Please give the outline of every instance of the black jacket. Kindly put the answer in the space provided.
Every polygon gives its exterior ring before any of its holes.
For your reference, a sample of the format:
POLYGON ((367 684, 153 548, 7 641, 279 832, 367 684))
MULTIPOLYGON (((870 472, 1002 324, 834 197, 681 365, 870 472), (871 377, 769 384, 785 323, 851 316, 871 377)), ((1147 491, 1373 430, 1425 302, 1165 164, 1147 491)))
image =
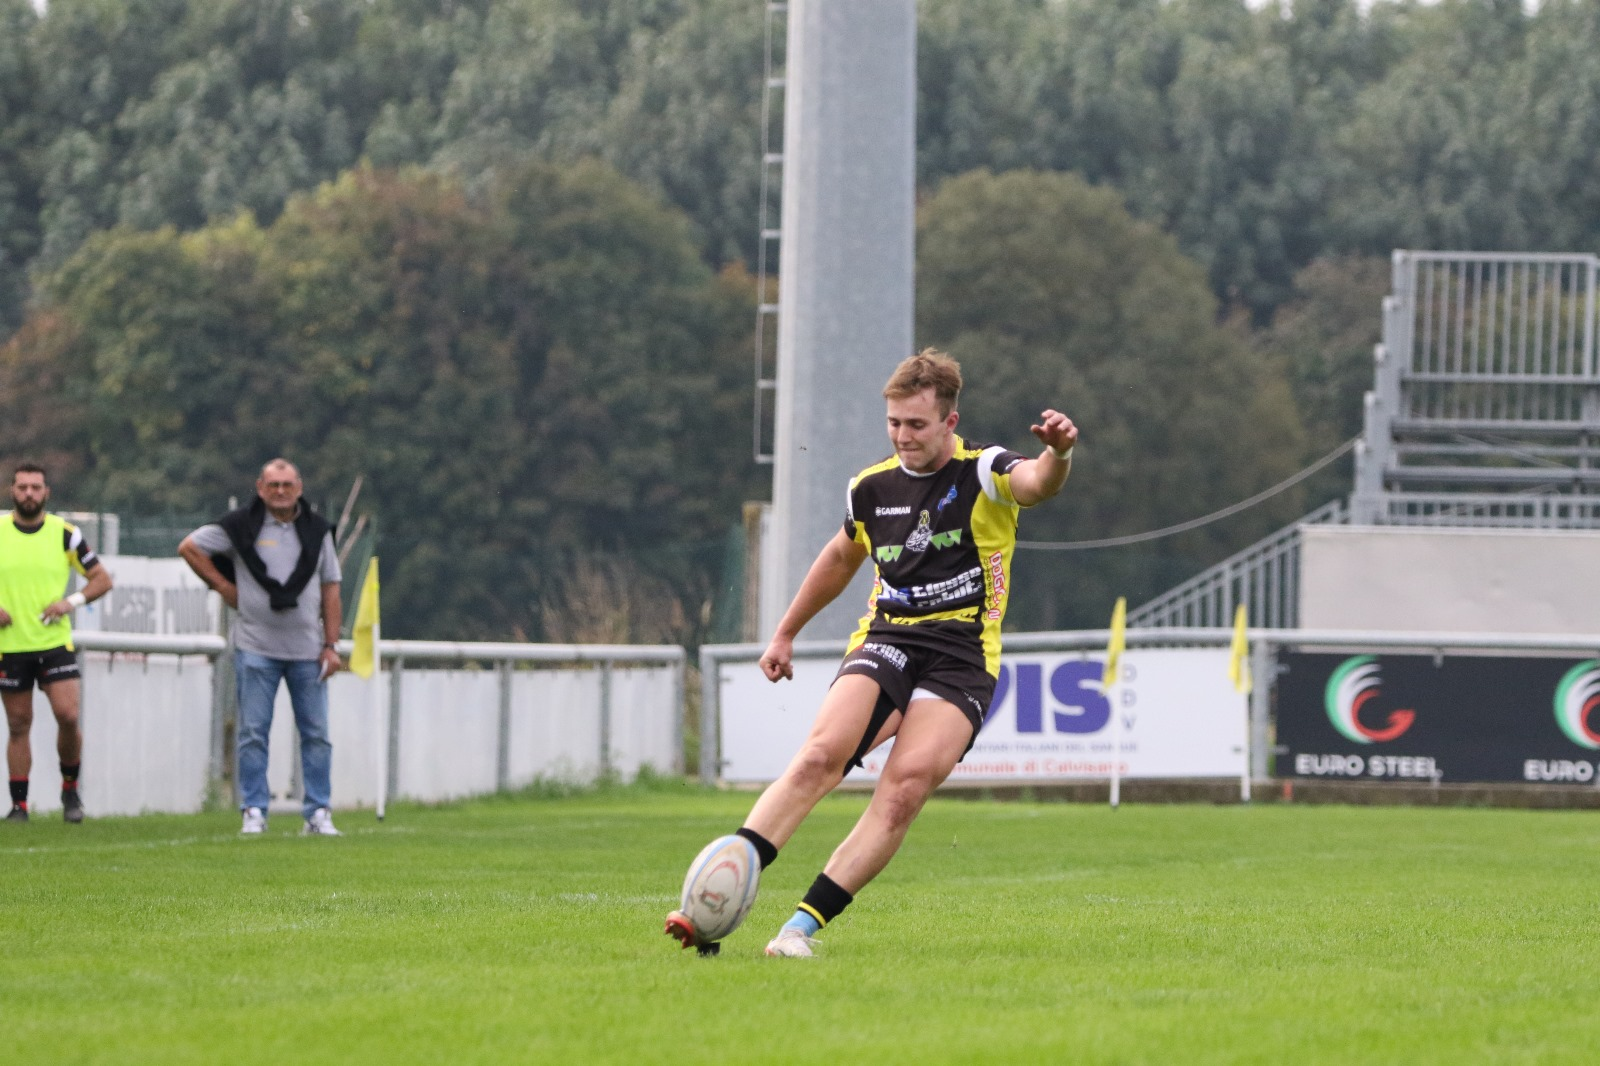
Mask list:
MULTIPOLYGON (((301 593, 317 571, 323 539, 332 528, 329 522, 313 511, 309 504, 302 500, 294 524, 300 543, 300 556, 288 580, 281 582, 269 576, 255 546, 266 517, 266 504, 258 495, 251 503, 226 514, 215 520, 227 535, 239 559, 261 587, 268 592, 272 609, 278 611, 294 609, 301 593)), ((224 577, 237 583, 237 575, 231 558, 224 554, 212 556, 212 560, 224 577)))

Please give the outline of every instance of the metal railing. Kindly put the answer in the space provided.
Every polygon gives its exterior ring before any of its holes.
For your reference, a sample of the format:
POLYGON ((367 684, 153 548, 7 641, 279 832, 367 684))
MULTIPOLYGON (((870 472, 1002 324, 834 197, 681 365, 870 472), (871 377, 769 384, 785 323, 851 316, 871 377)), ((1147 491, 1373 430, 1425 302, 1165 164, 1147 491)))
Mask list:
POLYGON ((1245 603, 1252 622, 1263 627, 1292 628, 1298 625, 1301 527, 1313 524, 1338 524, 1347 520, 1347 510, 1343 501, 1336 499, 1309 513, 1298 522, 1275 533, 1211 567, 1156 598, 1128 611, 1128 625, 1137 627, 1206 626, 1231 625, 1236 604, 1245 603))
MULTIPOLYGON (((615 771, 614 720, 618 717, 612 674, 631 667, 670 669, 671 750, 663 751, 664 735, 647 742, 648 761, 666 771, 682 773, 685 727, 685 650, 678 646, 546 644, 384 640, 377 647, 386 691, 373 691, 379 732, 374 734, 388 786, 380 785, 381 794, 399 794, 405 673, 482 663, 496 671, 497 717, 494 787, 503 790, 513 787, 512 760, 513 682, 527 699, 527 673, 514 668, 523 663, 555 668, 581 666, 598 668, 598 724, 591 717, 578 735, 592 728, 599 739, 594 764, 602 777, 615 771)), ((205 776, 212 791, 227 778, 233 755, 225 748, 235 704, 225 638, 214 634, 165 635, 92 631, 74 633, 75 646, 86 653, 110 653, 113 666, 127 656, 203 656, 211 664, 209 761, 205 776)), ((100 682, 98 674, 85 678, 85 695, 99 703, 92 691, 100 682)), ((623 727, 640 722, 631 703, 623 712, 623 727)), ((354 644, 341 640, 339 650, 348 656, 354 644)), ((647 713, 658 716, 663 708, 655 702, 647 713)), ((667 723, 655 716, 653 729, 664 729, 667 723)), ((478 721, 486 708, 482 702, 475 707, 478 721)))
MULTIPOLYGON (((612 772, 613 669, 624 664, 666 664, 675 666, 673 703, 675 772, 682 772, 685 720, 684 648, 678 646, 543 644, 386 640, 378 641, 379 662, 391 674, 388 752, 389 782, 399 780, 399 733, 401 686, 398 680, 409 660, 461 664, 495 662, 498 674, 498 714, 497 789, 510 788, 509 759, 512 665, 516 663, 536 663, 548 665, 594 664, 600 667, 599 766, 603 775, 612 772)), ((341 654, 348 656, 354 643, 346 639, 338 646, 341 654)))
POLYGON ((1591 502, 1600 492, 1600 355, 1596 348, 1600 256, 1580 255, 1399 251, 1393 253, 1392 292, 1383 303, 1383 339, 1375 351, 1375 385, 1366 398, 1364 447, 1358 454, 1353 520, 1362 524, 1496 524, 1496 507, 1483 501, 1498 497, 1511 524, 1547 528, 1596 528, 1600 512, 1591 502), (1531 508, 1521 499, 1531 492, 1588 501, 1566 508, 1531 508), (1440 496, 1462 496, 1459 504, 1441 503, 1440 496))

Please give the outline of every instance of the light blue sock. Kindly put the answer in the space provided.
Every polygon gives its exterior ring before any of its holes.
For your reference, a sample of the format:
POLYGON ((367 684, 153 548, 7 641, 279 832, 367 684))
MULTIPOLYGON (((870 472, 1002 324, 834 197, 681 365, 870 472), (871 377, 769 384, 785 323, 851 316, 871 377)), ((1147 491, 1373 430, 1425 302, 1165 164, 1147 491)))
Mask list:
POLYGON ((804 935, 808 937, 814 937, 821 927, 821 923, 811 914, 803 909, 798 909, 792 917, 784 924, 783 928, 788 929, 792 928, 797 929, 804 935))

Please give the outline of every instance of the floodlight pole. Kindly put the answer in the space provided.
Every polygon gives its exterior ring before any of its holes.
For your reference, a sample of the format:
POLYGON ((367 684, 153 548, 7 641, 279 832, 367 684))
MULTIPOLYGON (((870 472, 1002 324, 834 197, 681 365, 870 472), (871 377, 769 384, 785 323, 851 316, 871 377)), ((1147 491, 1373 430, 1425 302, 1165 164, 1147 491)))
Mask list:
MULTIPOLYGON (((762 640, 771 634, 818 553, 843 523, 847 479, 888 454, 881 389, 893 367, 913 351, 916 0, 791 0, 788 5, 773 502, 772 518, 763 549, 759 615, 762 640)), ((851 587, 808 624, 807 637, 830 640, 847 636, 866 601, 870 566, 851 587)))

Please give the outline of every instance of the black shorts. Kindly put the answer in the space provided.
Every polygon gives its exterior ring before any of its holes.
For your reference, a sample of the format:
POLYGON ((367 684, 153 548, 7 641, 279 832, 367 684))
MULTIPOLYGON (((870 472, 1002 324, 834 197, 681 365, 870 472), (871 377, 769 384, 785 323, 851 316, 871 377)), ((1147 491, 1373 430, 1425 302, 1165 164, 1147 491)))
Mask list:
POLYGON ((988 713, 996 682, 983 668, 943 652, 916 645, 901 644, 870 638, 846 656, 835 678, 854 673, 869 677, 878 683, 880 694, 867 729, 848 766, 860 766, 874 738, 895 711, 905 711, 915 690, 922 689, 955 705, 970 721, 972 732, 963 755, 970 750, 988 713))
POLYGON ((6 653, 0 656, 0 692, 30 692, 36 683, 41 688, 58 681, 76 679, 81 676, 75 652, 64 647, 41 651, 6 653))

